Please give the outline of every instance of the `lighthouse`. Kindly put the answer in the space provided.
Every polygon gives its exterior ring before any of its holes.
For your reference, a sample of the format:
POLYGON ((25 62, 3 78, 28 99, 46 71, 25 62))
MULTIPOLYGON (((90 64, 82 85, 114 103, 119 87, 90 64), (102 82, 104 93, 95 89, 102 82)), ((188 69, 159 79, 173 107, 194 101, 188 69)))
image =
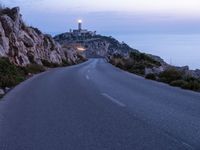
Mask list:
POLYGON ((96 31, 92 32, 94 31, 88 31, 87 29, 83 29, 82 26, 83 21, 80 19, 78 20, 77 21, 78 25, 78 29, 70 30, 69 35, 69 36, 78 37, 83 37, 81 38, 94 36, 96 35, 96 31))
POLYGON ((82 20, 78 20, 78 30, 81 31, 82 29, 82 20))

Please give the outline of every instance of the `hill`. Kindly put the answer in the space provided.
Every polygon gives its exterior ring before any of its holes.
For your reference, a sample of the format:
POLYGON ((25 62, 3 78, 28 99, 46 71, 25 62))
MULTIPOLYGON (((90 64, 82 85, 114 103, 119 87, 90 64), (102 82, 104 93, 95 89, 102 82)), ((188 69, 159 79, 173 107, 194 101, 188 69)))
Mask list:
POLYGON ((166 63, 163 59, 158 56, 156 56, 149 54, 141 53, 139 50, 132 48, 124 42, 120 42, 114 38, 110 36, 110 37, 99 35, 80 35, 72 32, 68 32, 55 36, 54 39, 58 42, 64 47, 72 47, 87 58, 96 57, 104 57, 112 64, 122 69, 130 72, 136 74, 140 75, 149 79, 167 83, 173 86, 177 86, 185 89, 189 89, 197 91, 200 91, 200 74, 199 70, 189 70, 188 66, 179 67, 170 65, 166 63))

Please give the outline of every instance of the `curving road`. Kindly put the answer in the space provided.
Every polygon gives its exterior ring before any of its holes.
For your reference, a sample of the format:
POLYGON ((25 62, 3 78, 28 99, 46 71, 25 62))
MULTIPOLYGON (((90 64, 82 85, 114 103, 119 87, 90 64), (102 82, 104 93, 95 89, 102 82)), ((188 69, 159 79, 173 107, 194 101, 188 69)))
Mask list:
POLYGON ((35 76, 19 85, 6 96, 0 103, 0 150, 187 150, 200 149, 200 94, 194 92, 182 90, 178 88, 174 88, 164 84, 146 80, 140 77, 123 71, 110 65, 103 59, 92 59, 82 64, 70 67, 53 69, 49 71, 35 76))

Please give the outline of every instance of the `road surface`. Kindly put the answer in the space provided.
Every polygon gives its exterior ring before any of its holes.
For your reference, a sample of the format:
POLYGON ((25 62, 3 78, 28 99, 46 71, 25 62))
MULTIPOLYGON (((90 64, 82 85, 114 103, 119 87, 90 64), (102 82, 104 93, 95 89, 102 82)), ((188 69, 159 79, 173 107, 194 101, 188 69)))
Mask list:
POLYGON ((11 91, 0 103, 0 150, 187 150, 200 149, 200 94, 193 92, 171 87, 165 84, 143 79, 143 78, 123 71, 109 64, 103 59, 90 59, 88 62, 74 66, 54 69, 35 76, 24 82, 11 91))

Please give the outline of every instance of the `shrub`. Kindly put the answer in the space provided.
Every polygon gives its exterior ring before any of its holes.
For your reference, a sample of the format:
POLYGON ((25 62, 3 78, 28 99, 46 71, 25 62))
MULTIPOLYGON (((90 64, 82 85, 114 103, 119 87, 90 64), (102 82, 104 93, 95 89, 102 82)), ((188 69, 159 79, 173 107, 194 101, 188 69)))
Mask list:
POLYGON ((25 76, 23 70, 20 70, 22 69, 18 67, 13 64, 11 64, 9 60, 6 58, 0 58, 0 87, 11 87, 16 85, 25 79, 25 76))
POLYGON ((70 64, 68 61, 64 60, 63 59, 61 66, 63 67, 71 65, 70 64))
MULTIPOLYGON (((78 62, 76 63, 81 63, 87 61, 87 59, 82 55, 78 54, 77 56, 78 58, 78 62)), ((70 65, 70 63, 66 61, 62 61, 64 62, 67 62, 67 65, 70 65)))
POLYGON ((4 88, 7 87, 12 87, 18 84, 26 79, 26 77, 29 73, 34 74, 45 71, 44 67, 40 65, 35 64, 31 64, 25 67, 22 67, 16 66, 10 62, 8 58, 0 58, 0 87, 4 88))
POLYGON ((110 62, 114 65, 120 68, 139 75, 144 75, 145 73, 145 68, 151 68, 155 66, 159 66, 161 65, 160 62, 157 61, 152 58, 146 54, 145 53, 135 52, 130 52, 129 55, 130 57, 127 59, 122 56, 123 55, 117 54, 112 55, 110 62))
POLYGON ((111 59, 111 63, 116 66, 120 68, 123 68, 124 67, 124 63, 123 59, 118 57, 115 57, 111 59))
POLYGON ((141 63, 142 64, 139 63, 137 63, 133 65, 128 71, 129 71, 136 74, 140 75, 144 75, 145 73, 145 65, 141 63))
POLYGON ((159 74, 160 81, 168 83, 171 83, 173 81, 182 79, 182 72, 179 71, 174 68, 173 68, 166 70, 163 72, 159 74))
POLYGON ((24 68, 23 69, 26 75, 30 73, 33 74, 39 73, 45 71, 45 68, 43 66, 36 64, 30 64, 28 65, 24 68))
POLYGON ((169 84, 172 86, 184 88, 188 83, 187 81, 181 80, 177 80, 173 81, 169 84))
POLYGON ((192 80, 194 81, 179 80, 171 82, 170 85, 180 87, 184 89, 187 89, 195 91, 200 91, 200 81, 199 81, 196 79, 192 80))
POLYGON ((156 80, 156 75, 152 73, 148 74, 144 77, 147 79, 154 80, 156 80))
POLYGON ((182 88, 196 91, 200 91, 200 82, 196 80, 192 81, 191 81, 187 83, 187 84, 182 87, 182 88))
POLYGON ((55 67, 59 67, 61 65, 54 63, 52 63, 48 61, 43 59, 44 60, 41 60, 43 65, 47 67, 54 68, 55 67))
POLYGON ((31 27, 34 31, 35 30, 36 33, 40 35, 41 34, 43 33, 37 28, 31 26, 30 29, 31 27))
POLYGON ((139 62, 143 62, 149 65, 152 65, 161 66, 160 62, 157 61, 152 58, 146 54, 144 53, 135 52, 131 52, 130 55, 130 59, 131 57, 134 61, 139 62))

